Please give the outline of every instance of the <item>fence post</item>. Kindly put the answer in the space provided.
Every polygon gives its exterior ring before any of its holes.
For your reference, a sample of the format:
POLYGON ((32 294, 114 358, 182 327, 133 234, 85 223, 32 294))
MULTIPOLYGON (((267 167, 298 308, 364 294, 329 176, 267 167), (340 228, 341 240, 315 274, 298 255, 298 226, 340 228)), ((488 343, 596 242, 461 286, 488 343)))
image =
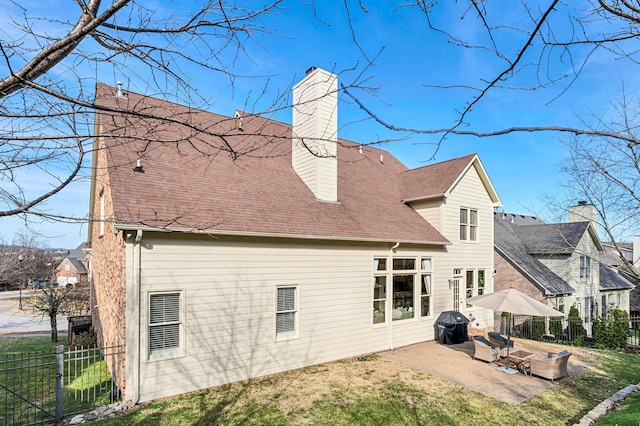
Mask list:
POLYGON ((63 391, 64 369, 64 348, 61 344, 56 347, 56 374, 55 397, 56 402, 55 407, 55 419, 57 423, 62 420, 64 416, 63 407, 63 391))

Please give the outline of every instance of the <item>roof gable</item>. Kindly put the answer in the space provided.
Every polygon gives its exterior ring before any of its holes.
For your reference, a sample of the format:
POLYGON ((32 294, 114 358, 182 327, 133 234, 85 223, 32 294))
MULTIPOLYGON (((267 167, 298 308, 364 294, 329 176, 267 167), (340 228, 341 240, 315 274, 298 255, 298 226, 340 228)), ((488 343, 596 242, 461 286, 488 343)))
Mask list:
POLYGON ((471 167, 475 168, 495 208, 502 205, 498 195, 494 188, 484 167, 477 154, 469 155, 430 165, 406 171, 402 174, 402 199, 406 202, 428 199, 448 197, 452 190, 465 175, 471 167))
POLYGON ((116 99, 114 87, 98 84, 95 103, 112 108, 125 108, 143 114, 139 116, 99 112, 99 122, 103 134, 116 136, 101 139, 107 152, 108 169, 116 227, 127 229, 145 227, 175 231, 341 239, 448 244, 446 239, 410 207, 401 202, 402 174, 407 168, 388 152, 365 146, 360 154, 359 144, 338 140, 338 203, 318 201, 291 167, 291 130, 289 125, 257 116, 243 116, 241 130, 236 126, 238 120, 139 95, 128 93, 126 99, 116 99), (149 114, 178 118, 195 126, 168 123, 145 116, 149 114), (143 173, 132 170, 139 159, 143 173), (200 128, 206 128, 208 132, 195 132, 200 128), (244 152, 242 156, 235 156, 234 152, 244 152), (385 162, 378 161, 382 153, 385 162))
POLYGON ((529 226, 517 226, 503 214, 499 213, 494 213, 494 242, 496 250, 517 269, 523 274, 529 278, 532 283, 549 295, 572 293, 576 290, 560 277, 543 264, 530 253, 525 241, 521 236, 520 231, 524 228, 529 228, 529 226))

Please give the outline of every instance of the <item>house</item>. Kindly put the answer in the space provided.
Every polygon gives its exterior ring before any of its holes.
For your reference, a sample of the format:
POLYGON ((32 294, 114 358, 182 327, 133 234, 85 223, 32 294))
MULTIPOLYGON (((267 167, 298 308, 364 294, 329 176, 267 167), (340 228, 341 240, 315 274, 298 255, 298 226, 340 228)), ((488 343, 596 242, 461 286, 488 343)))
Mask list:
POLYGON ((90 257, 90 250, 86 247, 86 243, 81 243, 78 247, 70 252, 69 253, 58 266, 55 271, 56 280, 59 286, 64 287, 68 285, 76 286, 77 285, 88 285, 88 273, 90 257))
POLYGON ((630 294, 630 307, 629 313, 633 316, 640 315, 640 297, 638 284, 640 284, 640 236, 634 236, 633 243, 621 243, 603 242, 605 253, 601 258, 601 262, 605 264, 632 283, 635 287, 630 294))
POLYGON ((594 317, 606 317, 608 309, 621 309, 629 312, 629 293, 634 286, 600 259, 606 254, 597 234, 595 222, 595 207, 583 204, 569 208, 569 222, 548 224, 536 217, 498 212, 494 213, 495 245, 495 265, 494 288, 499 290, 513 287, 562 312, 568 313, 571 306, 576 307, 589 334, 594 317))
POLYGON ((294 89, 293 125, 237 111, 231 118, 97 84, 96 138, 94 144, 90 213, 93 220, 88 239, 92 249, 93 321, 101 345, 124 347, 123 355, 108 365, 126 399, 140 402, 434 339, 434 321, 442 311, 455 310, 474 315, 479 326, 491 324, 492 314, 466 305, 464 298, 493 290, 493 209, 501 202, 477 154, 410 170, 386 151, 337 138, 337 76, 313 67, 294 89))

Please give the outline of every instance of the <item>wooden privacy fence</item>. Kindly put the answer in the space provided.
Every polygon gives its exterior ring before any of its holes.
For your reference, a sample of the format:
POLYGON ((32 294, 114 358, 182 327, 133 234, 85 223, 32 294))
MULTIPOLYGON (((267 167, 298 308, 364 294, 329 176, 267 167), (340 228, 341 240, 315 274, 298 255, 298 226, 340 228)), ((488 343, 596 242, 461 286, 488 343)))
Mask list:
POLYGON ((95 407, 113 402, 119 395, 118 389, 107 370, 107 358, 120 355, 121 347, 97 348, 82 348, 70 349, 65 352, 63 346, 58 346, 54 351, 0 355, 0 423, 7 425, 28 425, 47 424, 59 421, 66 417, 91 410, 95 407))

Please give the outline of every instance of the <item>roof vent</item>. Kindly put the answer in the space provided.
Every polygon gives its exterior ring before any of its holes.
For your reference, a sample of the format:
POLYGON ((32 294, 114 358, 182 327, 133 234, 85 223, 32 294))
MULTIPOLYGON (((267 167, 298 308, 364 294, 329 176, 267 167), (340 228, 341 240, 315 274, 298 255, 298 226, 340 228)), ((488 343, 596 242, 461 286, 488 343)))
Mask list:
POLYGON ((136 163, 136 167, 133 168, 133 171, 139 173, 144 173, 144 171, 141 165, 141 162, 139 158, 136 163))
POLYGON ((115 84, 117 84, 116 98, 125 99, 126 99, 126 97, 122 89, 122 84, 124 84, 120 81, 119 81, 115 84))

